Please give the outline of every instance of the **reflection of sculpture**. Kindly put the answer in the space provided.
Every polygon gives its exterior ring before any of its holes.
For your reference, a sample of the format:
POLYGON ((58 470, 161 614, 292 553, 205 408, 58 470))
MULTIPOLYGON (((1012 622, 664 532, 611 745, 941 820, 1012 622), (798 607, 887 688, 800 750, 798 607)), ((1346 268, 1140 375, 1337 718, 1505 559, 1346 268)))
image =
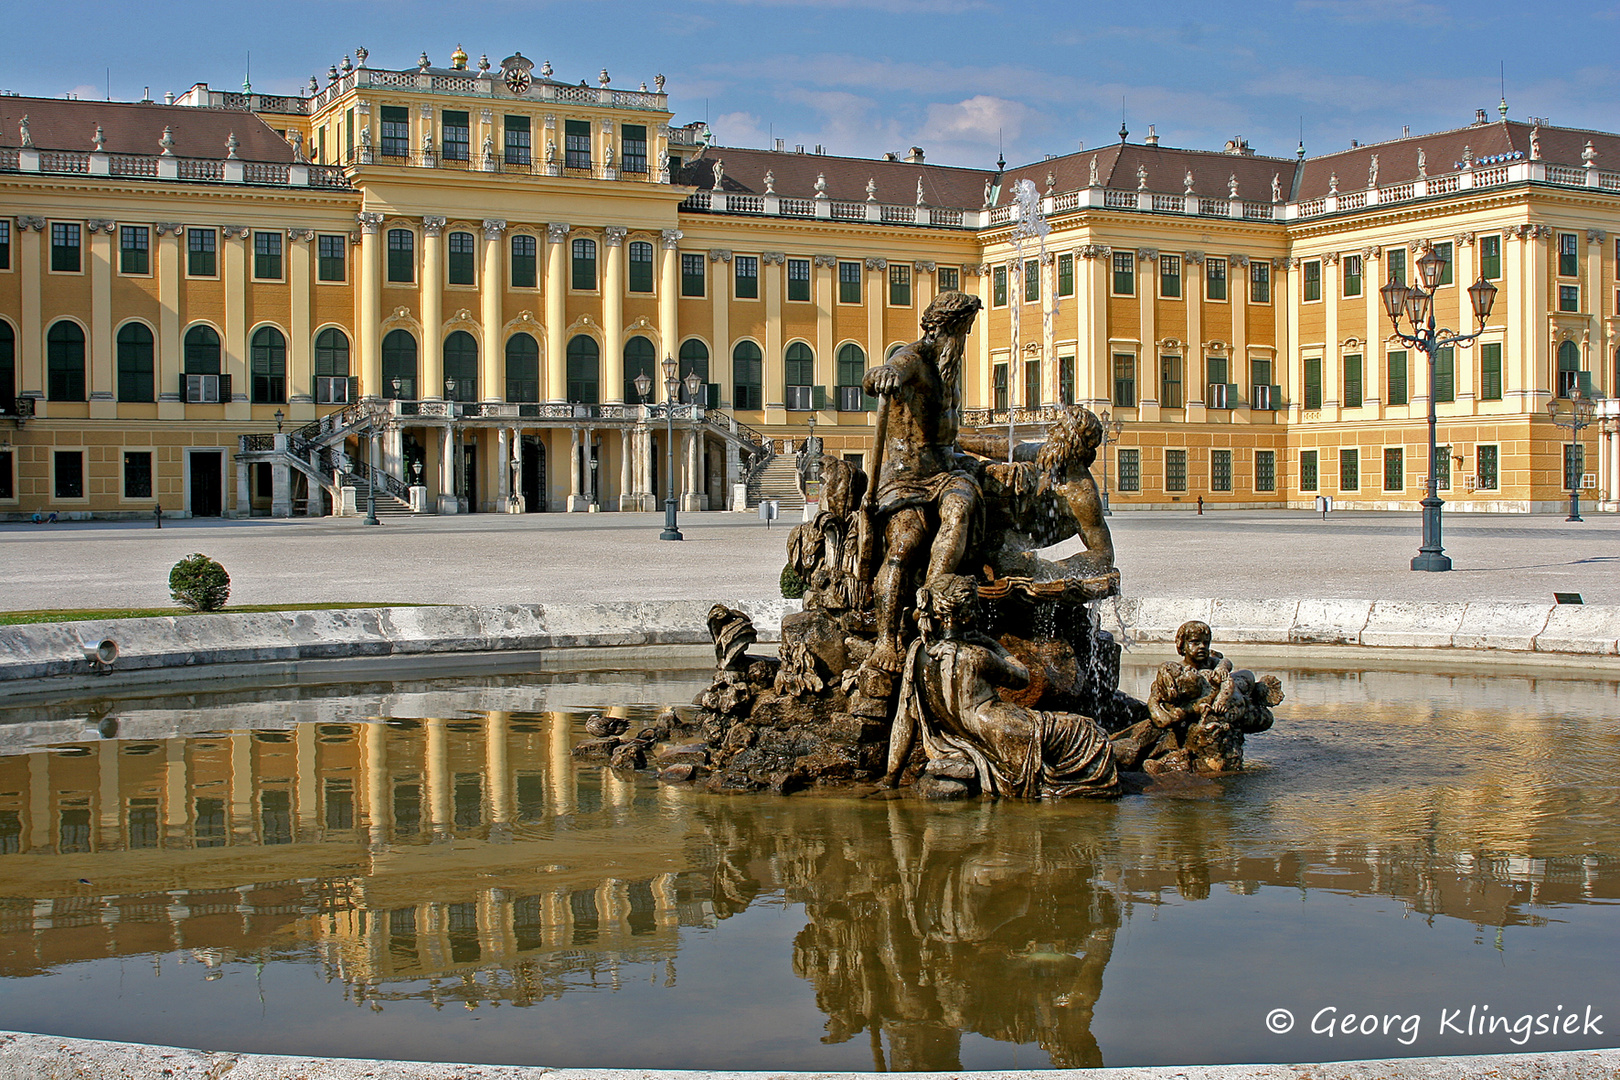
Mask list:
POLYGON ((903 601, 914 562, 925 546, 929 553, 924 581, 955 571, 966 549, 971 518, 979 504, 979 489, 956 450, 960 403, 959 375, 966 337, 982 304, 979 298, 958 292, 944 292, 929 304, 922 317, 923 338, 895 353, 889 362, 866 373, 863 389, 882 398, 877 435, 882 463, 875 489, 867 503, 867 534, 862 569, 873 566, 878 527, 883 527, 883 564, 872 585, 879 640, 867 666, 875 672, 899 672, 903 653, 900 637, 903 601))
POLYGON ((888 759, 887 781, 893 785, 906 765, 914 732, 920 734, 931 774, 958 780, 972 778, 987 793, 1032 797, 1111 796, 1120 792, 1108 739, 1091 719, 1073 713, 1043 712, 1000 700, 998 687, 1024 688, 1030 682, 1030 671, 997 642, 977 632, 978 606, 977 584, 970 576, 944 575, 931 580, 918 595, 918 605, 927 627, 910 645, 888 759))

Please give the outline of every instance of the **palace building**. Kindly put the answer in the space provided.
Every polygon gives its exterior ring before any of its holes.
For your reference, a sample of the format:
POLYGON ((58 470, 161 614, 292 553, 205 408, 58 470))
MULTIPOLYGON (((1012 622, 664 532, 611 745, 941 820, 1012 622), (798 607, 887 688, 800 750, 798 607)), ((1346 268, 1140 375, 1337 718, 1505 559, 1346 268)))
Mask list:
POLYGON ((1058 405, 1081 403, 1112 421, 1102 465, 1115 509, 1206 503, 1236 507, 1307 506, 1326 494, 1340 507, 1414 510, 1427 482, 1430 373, 1426 357, 1393 339, 1378 288, 1432 251, 1445 261, 1435 304, 1440 326, 1475 331, 1467 285, 1484 277, 1499 290, 1484 333, 1471 347, 1440 351, 1434 365, 1439 487, 1453 510, 1543 511, 1562 505, 1572 485, 1606 511, 1620 507, 1616 385, 1620 372, 1620 136, 1478 114, 1468 126, 1318 156, 1261 157, 1240 138, 1209 152, 1128 140, 1020 166, 971 169, 927 162, 920 147, 868 161, 797 147, 717 147, 703 124, 675 124, 663 83, 621 90, 606 73, 573 83, 521 55, 472 63, 459 47, 447 67, 376 68, 360 49, 297 97, 218 92, 203 84, 160 104, 0 97, 0 517, 351 513, 370 491, 399 512, 650 510, 671 496, 686 510, 740 509, 794 485, 795 452, 813 434, 832 455, 869 455, 877 414, 859 385, 866 370, 919 333, 919 314, 940 290, 961 289, 984 299, 963 386, 967 424, 1037 439, 1058 405))

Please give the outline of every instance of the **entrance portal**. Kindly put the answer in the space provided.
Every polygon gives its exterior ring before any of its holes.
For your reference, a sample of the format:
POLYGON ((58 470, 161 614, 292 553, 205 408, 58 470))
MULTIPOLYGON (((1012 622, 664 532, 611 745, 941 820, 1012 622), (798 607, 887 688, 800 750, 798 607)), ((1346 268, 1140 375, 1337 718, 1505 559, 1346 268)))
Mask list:
POLYGON ((189 478, 189 511, 193 517, 220 517, 224 511, 223 486, 223 451, 193 451, 188 454, 189 478))

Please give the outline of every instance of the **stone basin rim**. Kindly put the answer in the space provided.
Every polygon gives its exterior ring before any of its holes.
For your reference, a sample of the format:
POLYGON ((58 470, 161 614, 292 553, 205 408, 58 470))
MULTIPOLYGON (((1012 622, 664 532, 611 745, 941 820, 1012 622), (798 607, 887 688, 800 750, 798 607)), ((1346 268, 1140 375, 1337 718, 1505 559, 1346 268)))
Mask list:
MULTIPOLYGON (((250 1054, 0 1031, 0 1080, 34 1080, 39 1077, 106 1076, 142 1080, 213 1080, 227 1073, 238 1080, 355 1080, 382 1075, 401 1080, 625 1080, 764 1080, 775 1077, 826 1080, 864 1080, 875 1074, 864 1072, 757 1070, 671 1070, 564 1068, 250 1054)), ((1222 1080, 1348 1080, 1374 1075, 1389 1080, 1434 1080, 1487 1075, 1500 1080, 1611 1080, 1620 1070, 1620 1048, 1509 1054, 1351 1060, 1314 1063, 1106 1067, 1094 1069, 1006 1070, 908 1073, 917 1080, 944 1080, 970 1075, 983 1080, 1222 1080)))

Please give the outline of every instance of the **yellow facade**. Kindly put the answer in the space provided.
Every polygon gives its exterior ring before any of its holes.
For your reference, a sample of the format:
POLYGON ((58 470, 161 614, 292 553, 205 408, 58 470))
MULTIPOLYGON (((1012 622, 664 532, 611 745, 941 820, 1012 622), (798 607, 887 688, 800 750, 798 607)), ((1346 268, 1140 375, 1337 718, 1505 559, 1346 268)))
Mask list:
POLYGON ((89 516, 338 512, 369 479, 424 512, 649 509, 671 494, 687 509, 741 509, 813 426, 831 454, 866 454, 875 416, 854 388, 860 372, 912 337, 929 298, 952 285, 985 299, 963 386, 971 423, 1037 438, 1055 402, 1078 402, 1123 423, 1106 456, 1114 507, 1309 505, 1319 493, 1346 507, 1414 509, 1427 473, 1428 375, 1420 354, 1392 340, 1377 287, 1436 246, 1452 261, 1436 302, 1441 325, 1472 332, 1466 285, 1488 275, 1500 291, 1484 335, 1441 372, 1438 410, 1444 496, 1455 509, 1529 511, 1557 506, 1571 471, 1604 509, 1616 509, 1616 413, 1606 399, 1571 462, 1570 436, 1546 415, 1580 387, 1615 394, 1620 194, 1620 137, 1495 121, 1307 160, 1127 143, 1001 171, 925 164, 921 150, 876 161, 710 145, 702 125, 673 126, 664 92, 556 82, 518 55, 489 70, 349 68, 306 98, 223 94, 199 85, 173 105, 0 98, 0 220, 7 224, 0 307, 12 368, 0 514, 89 516), (703 381, 705 408, 664 410, 664 358, 703 381), (644 368, 653 382, 646 404, 628 383, 644 368), (1032 214, 1014 204, 1023 181, 1034 183, 1032 214))

